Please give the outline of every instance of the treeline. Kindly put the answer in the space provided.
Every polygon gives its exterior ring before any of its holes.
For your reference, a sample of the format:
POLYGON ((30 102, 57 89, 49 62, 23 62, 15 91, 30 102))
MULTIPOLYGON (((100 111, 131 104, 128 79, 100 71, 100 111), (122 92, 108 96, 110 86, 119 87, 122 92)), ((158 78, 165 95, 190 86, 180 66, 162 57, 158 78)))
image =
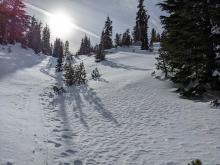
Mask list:
MULTIPOLYGON (((0 44, 14 44, 17 42, 21 43, 23 48, 29 48, 34 49, 35 53, 39 53, 41 52, 47 55, 52 55, 56 57, 59 53, 64 51, 63 49, 62 51, 57 48, 58 42, 56 41, 61 39, 57 39, 53 45, 50 40, 51 38, 50 30, 48 26, 43 26, 42 22, 41 22, 34 17, 32 17, 26 14, 25 10, 25 6, 22 0, 4 0, 0 1, 0 44)), ((65 47, 63 46, 59 46, 63 48, 65 47)), ((60 45, 64 45, 63 43, 60 45)))
POLYGON ((97 45, 93 47, 91 46, 90 39, 86 36, 82 39, 80 48, 77 54, 78 55, 95 53, 96 55, 96 61, 99 62, 105 59, 105 52, 104 50, 113 48, 114 47, 122 47, 126 46, 128 47, 134 44, 135 45, 141 46, 142 51, 143 50, 152 50, 153 48, 153 43, 156 42, 160 42, 160 34, 156 32, 156 31, 153 27, 150 39, 149 41, 148 37, 148 22, 150 17, 145 8, 144 4, 144 0, 139 0, 137 8, 138 8, 138 11, 136 15, 136 22, 132 32, 131 34, 130 29, 126 29, 124 33, 122 34, 116 33, 114 40, 113 37, 113 23, 109 16, 107 18, 103 29, 101 35, 100 43, 97 45))
POLYGON ((160 55, 158 59, 157 67, 163 71, 167 77, 171 79, 172 81, 181 85, 180 92, 181 90, 182 95, 189 97, 194 96, 200 96, 208 89, 220 89, 220 59, 219 55, 220 51, 220 1, 212 0, 193 0, 195 1, 187 0, 184 1, 180 0, 168 0, 159 4, 163 11, 167 12, 169 16, 161 16, 162 23, 165 29, 161 38, 161 46, 160 55))

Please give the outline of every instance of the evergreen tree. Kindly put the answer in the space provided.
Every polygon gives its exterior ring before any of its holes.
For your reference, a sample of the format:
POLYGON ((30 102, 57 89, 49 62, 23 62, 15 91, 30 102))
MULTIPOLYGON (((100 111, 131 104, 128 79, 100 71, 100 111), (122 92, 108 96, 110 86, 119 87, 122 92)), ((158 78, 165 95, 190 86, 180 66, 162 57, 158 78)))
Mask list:
POLYGON ((100 44, 97 48, 96 54, 95 56, 95 60, 96 62, 100 62, 104 60, 105 60, 105 54, 102 44, 100 44))
POLYGON ((81 85, 86 83, 87 79, 86 77, 87 77, 85 68, 83 62, 81 63, 80 64, 77 68, 77 70, 76 74, 77 72, 76 76, 77 80, 76 84, 81 85))
POLYGON ((156 40, 156 42, 160 42, 161 40, 161 38, 160 33, 157 33, 156 40))
POLYGON ((9 12, 9 15, 7 23, 7 41, 8 39, 9 43, 20 42, 23 37, 24 32, 26 31, 27 27, 28 16, 26 14, 25 10, 25 6, 22 0, 7 0, 9 1, 5 1, 9 12))
POLYGON ((34 16, 33 18, 32 16, 29 29, 29 30, 27 34, 28 46, 28 47, 32 48, 35 52, 36 53, 38 53, 42 51, 42 46, 41 35, 42 23, 37 21, 34 16))
POLYGON ((156 67, 157 65, 157 69, 162 71, 165 75, 165 78, 168 78, 169 70, 169 57, 166 51, 167 50, 164 50, 166 42, 166 32, 164 31, 161 36, 161 47, 159 51, 159 57, 156 58, 157 62, 156 67))
POLYGON ((69 45, 69 41, 66 41, 64 45, 64 56, 66 57, 70 55, 69 45))
POLYGON ((67 65, 66 63, 64 76, 65 80, 64 80, 66 85, 68 86, 72 86, 74 82, 73 83, 74 77, 73 78, 74 74, 74 71, 72 66, 71 63, 68 63, 67 65))
POLYGON ((189 165, 202 165, 202 162, 198 159, 195 160, 190 163, 187 164, 189 165))
POLYGON ((156 31, 153 27, 151 34, 150 44, 150 48, 153 48, 153 43, 156 42, 157 42, 157 36, 156 31))
POLYGON ((50 30, 48 26, 47 25, 43 28, 42 35, 42 52, 47 55, 52 55, 52 52, 50 44, 50 30))
POLYGON ((65 71, 64 76, 65 80, 64 80, 67 86, 78 85, 82 85, 86 83, 87 81, 87 77, 85 68, 83 63, 78 64, 80 65, 75 65, 73 66, 70 64, 65 67, 65 71))
POLYGON ((6 5, 6 1, 2 1, 1 3, 0 1, 0 44, 7 43, 7 32, 6 34, 7 28, 7 24, 9 19, 9 15, 10 13, 6 5))
MULTIPOLYGON (((173 68, 170 71, 172 76, 172 80, 186 86, 190 84, 197 84, 196 87, 198 90, 198 85, 202 85, 208 83, 213 84, 213 78, 212 74, 216 67, 216 57, 217 55, 215 51, 215 34, 213 34, 213 28, 215 25, 218 29, 219 27, 216 23, 214 26, 215 15, 220 12, 215 6, 220 2, 215 1, 197 0, 193 1, 187 0, 183 1, 179 0, 174 1, 172 0, 168 0, 159 4, 163 10, 169 13, 168 16, 161 16, 162 22, 167 33, 165 44, 162 44, 162 49, 167 55, 169 59, 169 68, 173 68), (216 13, 213 16, 212 13, 216 13)), ((190 90, 190 91, 195 93, 194 90, 190 90)))
POLYGON ((59 39, 57 38, 54 43, 53 53, 53 57, 59 58, 57 59, 57 63, 56 70, 58 72, 60 72, 62 71, 63 61, 64 53, 63 42, 59 39))
POLYGON ((79 51, 78 50, 77 55, 90 55, 91 51, 92 53, 92 48, 90 38, 85 35, 85 36, 81 41, 81 45, 79 51))
POLYGON ((149 49, 148 36, 148 21, 150 17, 147 13, 147 11, 145 9, 144 4, 144 0, 139 0, 138 10, 136 20, 136 25, 135 25, 133 34, 134 42, 142 41, 140 42, 142 43, 141 47, 143 50, 147 50, 149 49))
POLYGON ((129 47, 132 43, 131 34, 130 36, 130 31, 128 28, 124 34, 123 33, 122 40, 122 46, 128 46, 129 47))
POLYGON ((122 42, 121 34, 116 33, 115 40, 115 47, 123 46, 122 45, 121 46, 122 42))
POLYGON ((103 49, 111 49, 113 47, 112 36, 112 32, 113 28, 112 26, 112 22, 109 17, 108 15, 106 22, 105 21, 105 26, 102 33, 101 38, 101 44, 103 45, 103 49))
POLYGON ((8 42, 12 44, 16 42, 21 42, 23 38, 24 34, 23 36, 24 33, 27 29, 28 16, 26 14, 25 10, 25 6, 22 0, 3 0, 5 1, 0 1, 0 43, 6 43, 8 42))

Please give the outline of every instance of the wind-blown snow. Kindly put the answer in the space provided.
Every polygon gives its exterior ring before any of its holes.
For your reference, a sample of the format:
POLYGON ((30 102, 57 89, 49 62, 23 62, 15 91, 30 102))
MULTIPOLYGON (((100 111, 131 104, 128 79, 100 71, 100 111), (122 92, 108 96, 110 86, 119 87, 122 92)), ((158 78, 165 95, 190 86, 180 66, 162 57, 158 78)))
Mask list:
POLYGON ((178 98, 176 93, 171 93, 172 84, 152 78, 151 74, 155 64, 155 55, 149 53, 143 54, 122 51, 117 51, 107 56, 107 60, 99 64, 94 63, 94 57, 81 57, 85 64, 89 80, 88 85, 78 87, 64 88, 67 92, 61 95, 54 94, 51 87, 55 84, 63 85, 59 74, 54 73, 54 63, 55 59, 41 55, 35 55, 29 50, 23 50, 16 46, 12 46, 12 53, 7 53, 7 49, 0 51, 0 92, 0 164, 14 164, 25 165, 29 164, 38 165, 72 164, 77 165, 83 164, 94 165, 98 164, 123 165, 153 164, 158 165, 185 165, 193 159, 200 158, 206 164, 216 164, 220 163, 219 157, 220 153, 220 110, 209 108, 209 103, 195 102, 178 98), (102 75, 98 81, 91 80, 89 75, 96 66, 102 75))

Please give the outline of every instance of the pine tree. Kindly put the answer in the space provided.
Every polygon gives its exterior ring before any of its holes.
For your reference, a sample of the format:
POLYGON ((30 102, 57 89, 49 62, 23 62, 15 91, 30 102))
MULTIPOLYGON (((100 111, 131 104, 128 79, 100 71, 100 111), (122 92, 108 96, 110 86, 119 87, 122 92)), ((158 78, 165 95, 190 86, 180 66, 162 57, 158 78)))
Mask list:
POLYGON ((112 22, 109 17, 108 15, 106 22, 105 21, 105 26, 102 33, 101 38, 101 44, 102 44, 104 49, 111 49, 113 47, 112 36, 112 32, 113 28, 112 26, 112 22))
POLYGON ((121 34, 116 33, 115 40, 115 47, 123 46, 121 45, 122 43, 121 34))
MULTIPOLYGON (((190 84, 194 84, 193 88, 201 91, 199 87, 207 83, 213 84, 213 78, 212 73, 216 68, 216 64, 215 41, 213 33, 213 23, 216 17, 211 14, 214 13, 219 13, 219 9, 217 12, 216 4, 212 5, 214 1, 198 0, 193 1, 187 0, 183 1, 179 0, 174 1, 172 0, 168 0, 159 4, 163 10, 169 13, 168 16, 163 16, 161 17, 164 27, 167 32, 166 43, 162 45, 163 50, 169 57, 169 68, 173 68, 170 71, 172 75, 172 80, 186 86, 190 84)), ((190 89, 191 94, 196 93, 194 89, 190 89)))
POLYGON ((43 28, 42 35, 42 52, 47 55, 52 55, 52 53, 50 43, 50 30, 48 26, 47 25, 43 28))
POLYGON ((64 56, 66 57, 70 55, 69 45, 69 41, 66 41, 64 45, 64 56))
POLYGON ((158 70, 160 70, 165 74, 165 78, 168 78, 169 70, 169 57, 166 51, 167 50, 164 50, 166 42, 166 35, 167 35, 165 31, 164 31, 161 36, 161 47, 159 51, 159 57, 156 58, 157 62, 156 66, 158 70))
POLYGON ((25 10, 25 6, 22 0, 9 0, 4 2, 6 2, 6 5, 9 10, 9 15, 7 23, 7 40, 10 42, 8 43, 20 42, 23 37, 23 34, 26 30, 27 26, 28 17, 26 14, 25 10))
POLYGON ((54 43, 53 53, 53 57, 59 58, 57 59, 57 63, 56 70, 58 72, 60 72, 64 69, 62 69, 63 65, 64 49, 63 42, 58 38, 57 38, 54 43))
POLYGON ((32 17, 31 19, 29 30, 27 34, 28 46, 28 47, 33 49, 36 52, 34 53, 38 53, 42 51, 42 46, 41 42, 42 44, 41 35, 42 23, 35 19, 35 17, 32 17))
POLYGON ((6 34, 7 28, 7 23, 9 19, 9 15, 10 13, 6 5, 6 1, 2 1, 1 3, 0 1, 0 44, 6 44, 7 42, 7 32, 6 34))
POLYGON ((90 55, 92 51, 92 49, 91 42, 89 36, 88 38, 86 34, 85 36, 81 41, 81 45, 79 51, 78 50, 77 55, 90 55))
POLYGON ((188 164, 189 165, 202 165, 202 162, 198 159, 195 160, 188 164))
POLYGON ((157 33, 156 40, 156 42, 160 42, 161 40, 161 38, 160 33, 157 33))
POLYGON ((27 29, 28 16, 26 14, 25 10, 25 6, 22 0, 5 0, 1 2, 0 3, 0 41, 1 43, 5 42, 4 43, 10 42, 9 43, 13 44, 16 42, 21 42, 23 38, 24 34, 23 36, 24 33, 27 29))
POLYGON ((105 54, 102 44, 100 44, 97 48, 96 54, 95 56, 95 60, 96 62, 100 62, 104 60, 105 60, 105 54))
POLYGON ((147 50, 149 49, 148 36, 148 21, 150 17, 147 13, 147 11, 145 9, 144 4, 144 0, 139 0, 138 10, 136 20, 136 25, 135 25, 133 34, 134 42, 142 41, 140 42, 142 43, 141 47, 143 50, 147 50))
POLYGON ((65 70, 63 71, 65 71, 64 76, 65 79, 64 80, 66 85, 68 86, 72 86, 74 82, 73 83, 74 77, 73 78, 74 74, 74 71, 72 66, 70 63, 65 66, 65 70))
POLYGON ((87 78, 85 77, 87 77, 85 68, 83 63, 83 62, 79 64, 81 65, 79 65, 77 70, 79 71, 77 71, 78 75, 77 73, 78 80, 77 84, 80 85, 85 84, 87 80, 87 78))
POLYGON ((156 31, 153 27, 151 34, 150 44, 150 48, 153 48, 153 43, 156 42, 157 42, 157 36, 156 31))
POLYGON ((131 34, 130 36, 130 31, 128 28, 123 35, 122 38, 122 46, 128 46, 129 47, 132 43, 131 34))

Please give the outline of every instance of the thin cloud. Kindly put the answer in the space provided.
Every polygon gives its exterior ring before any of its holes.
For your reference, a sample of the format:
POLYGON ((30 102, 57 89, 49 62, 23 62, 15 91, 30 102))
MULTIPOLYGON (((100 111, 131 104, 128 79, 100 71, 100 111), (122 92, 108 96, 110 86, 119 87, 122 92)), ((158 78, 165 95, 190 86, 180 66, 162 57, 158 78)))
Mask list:
MULTIPOLYGON (((54 16, 54 14, 47 11, 38 7, 33 5, 26 2, 24 2, 27 7, 43 14, 50 17, 53 16, 54 16)), ((96 34, 88 30, 78 26, 78 25, 75 24, 71 22, 69 25, 70 26, 75 29, 87 34, 96 38, 99 39, 100 37, 96 34)))

